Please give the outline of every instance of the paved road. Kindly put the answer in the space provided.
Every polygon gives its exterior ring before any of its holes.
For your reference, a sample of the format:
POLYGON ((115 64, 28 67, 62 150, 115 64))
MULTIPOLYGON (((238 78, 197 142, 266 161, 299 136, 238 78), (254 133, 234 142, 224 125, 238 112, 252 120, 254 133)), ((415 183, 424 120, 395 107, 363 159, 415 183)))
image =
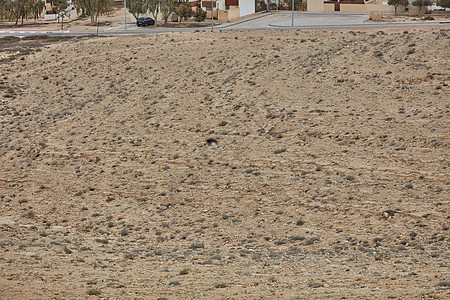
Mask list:
MULTIPOLYGON (((375 28, 379 29, 386 28, 419 27, 432 27, 439 26, 446 27, 450 26, 450 22, 429 22, 399 23, 363 23, 369 19, 369 14, 331 13, 320 13, 294 12, 294 25, 292 28, 292 14, 289 12, 270 12, 255 15, 230 23, 223 23, 214 27, 214 30, 315 30, 346 29, 360 29, 375 28)), ((124 25, 107 29, 98 33, 102 35, 146 34, 156 33, 179 32, 190 32, 198 30, 202 31, 205 30, 210 31, 212 27, 190 28, 168 28, 138 27, 134 24, 128 24, 125 31, 124 25)), ((95 31, 91 32, 77 32, 73 31, 67 32, 24 32, 8 33, 0 31, 0 36, 13 35, 18 36, 37 35, 41 34, 50 35, 84 35, 95 34, 95 31)))

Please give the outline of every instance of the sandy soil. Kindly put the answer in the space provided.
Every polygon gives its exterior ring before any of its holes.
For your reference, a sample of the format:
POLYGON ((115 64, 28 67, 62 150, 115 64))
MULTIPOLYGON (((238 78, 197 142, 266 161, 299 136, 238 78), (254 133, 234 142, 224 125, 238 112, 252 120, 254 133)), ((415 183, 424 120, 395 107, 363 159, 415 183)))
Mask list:
POLYGON ((383 15, 383 19, 378 21, 374 20, 369 20, 365 22, 367 23, 378 23, 382 22, 395 23, 400 23, 421 22, 419 23, 426 22, 449 22, 450 20, 450 14, 443 14, 435 13, 433 14, 429 14, 413 15, 415 14, 407 15, 397 15, 385 14, 383 15))
POLYGON ((0 60, 0 299, 75 299, 100 297, 110 299, 387 299, 447 299, 450 295, 449 260, 449 82, 449 29, 433 29, 428 31, 392 33, 276 31, 168 34, 139 37, 109 37, 69 39, 0 39, 2 53, 14 53, 0 60), (20 53, 20 47, 34 50, 20 53))

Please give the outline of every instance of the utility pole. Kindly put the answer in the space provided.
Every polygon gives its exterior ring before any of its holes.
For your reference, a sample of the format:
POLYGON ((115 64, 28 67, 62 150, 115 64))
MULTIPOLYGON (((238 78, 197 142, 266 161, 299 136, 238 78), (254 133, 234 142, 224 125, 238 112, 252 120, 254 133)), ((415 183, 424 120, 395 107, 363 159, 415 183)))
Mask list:
POLYGON ((269 11, 269 0, 266 0, 266 3, 267 11, 269 11))
POLYGON ((292 23, 291 25, 293 28, 294 24, 294 8, 295 0, 291 0, 292 2, 292 23))
POLYGON ((124 0, 124 7, 125 21, 125 30, 127 30, 127 23, 126 8, 126 0, 124 0))
POLYGON ((212 26, 211 31, 213 32, 214 27, 213 16, 213 1, 211 0, 211 24, 212 26))

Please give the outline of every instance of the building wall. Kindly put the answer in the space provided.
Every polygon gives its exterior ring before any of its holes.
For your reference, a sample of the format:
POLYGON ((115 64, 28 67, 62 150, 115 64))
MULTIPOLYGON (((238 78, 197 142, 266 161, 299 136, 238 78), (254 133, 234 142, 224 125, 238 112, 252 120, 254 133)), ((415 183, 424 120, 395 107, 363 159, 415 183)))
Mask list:
POLYGON ((408 11, 409 14, 425 14, 426 10, 427 9, 422 8, 419 13, 419 8, 417 7, 411 7, 413 8, 409 8, 408 11))
POLYGON ((225 7, 226 3, 225 5, 225 0, 217 0, 217 8, 220 10, 225 10, 226 6, 225 7))
POLYGON ((334 12, 335 10, 335 5, 332 3, 324 3, 323 12, 334 12))
POLYGON ((366 4, 340 4, 340 12, 353 13, 368 13, 366 4))
MULTIPOLYGON (((380 11, 386 13, 394 13, 395 10, 393 6, 387 5, 387 0, 373 0, 369 3, 363 4, 340 4, 340 11, 350 13, 367 13, 373 11, 380 11)), ((308 0, 307 5, 307 12, 334 12, 334 3, 324 3, 324 0, 308 0)), ((399 7, 398 12, 400 13, 405 11, 405 7, 399 7)))
MULTIPOLYGON (((323 12, 324 10, 324 1, 322 0, 308 0, 307 3, 307 11, 310 12, 323 12)), ((334 10, 334 4, 333 6, 333 12, 334 10)))
POLYGON ((219 22, 228 22, 236 20, 240 18, 240 8, 237 6, 230 6, 230 9, 225 11, 226 10, 219 10, 219 22))
MULTIPOLYGON (((375 11, 380 11, 384 13, 393 13, 395 12, 395 8, 393 6, 380 4, 366 4, 367 6, 367 10, 368 12, 375 11)), ((405 8, 403 7, 398 7, 398 12, 400 13, 405 11, 405 8)))
POLYGON ((255 12, 255 0, 239 0, 240 16, 241 17, 256 13, 255 12))
MULTIPOLYGON (((207 11, 206 16, 206 20, 210 20, 211 18, 211 11, 207 11)), ((214 18, 217 18, 217 10, 214 10, 213 15, 214 18)))
MULTIPOLYGON (((244 16, 250 15, 255 13, 255 0, 220 0, 212 2, 214 8, 213 17, 218 19, 221 23, 222 22, 232 21, 244 16)), ((211 19, 211 2, 206 0, 201 2, 202 7, 207 13, 207 19, 211 19)))

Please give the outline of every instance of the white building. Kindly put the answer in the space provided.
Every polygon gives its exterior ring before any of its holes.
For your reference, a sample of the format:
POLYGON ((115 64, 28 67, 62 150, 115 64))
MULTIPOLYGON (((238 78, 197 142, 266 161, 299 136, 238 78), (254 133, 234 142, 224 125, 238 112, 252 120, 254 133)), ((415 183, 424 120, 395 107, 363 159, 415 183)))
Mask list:
POLYGON ((213 15, 218 21, 223 22, 232 21, 255 13, 255 0, 218 0, 214 1, 196 1, 191 3, 199 3, 203 10, 207 10, 207 18, 211 18, 211 8, 213 11, 213 15))

